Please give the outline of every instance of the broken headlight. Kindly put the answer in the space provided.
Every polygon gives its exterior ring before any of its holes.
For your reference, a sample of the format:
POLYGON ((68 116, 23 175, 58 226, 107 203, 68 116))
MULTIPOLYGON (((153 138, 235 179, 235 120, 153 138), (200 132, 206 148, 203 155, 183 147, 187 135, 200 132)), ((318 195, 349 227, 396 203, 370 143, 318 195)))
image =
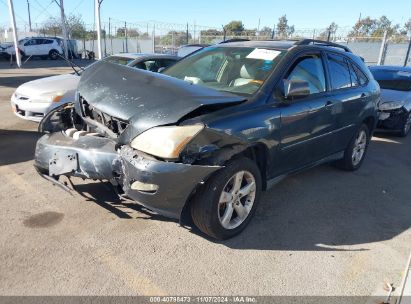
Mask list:
POLYGON ((380 104, 379 106, 379 110, 385 111, 390 110, 392 110, 400 108, 404 105, 404 101, 393 101, 391 102, 385 102, 380 104))
POLYGON ((139 135, 131 141, 130 146, 133 148, 151 155, 167 159, 176 159, 179 157, 180 153, 190 140, 194 138, 205 126, 198 124, 200 125, 174 126, 155 127, 146 131, 139 135))

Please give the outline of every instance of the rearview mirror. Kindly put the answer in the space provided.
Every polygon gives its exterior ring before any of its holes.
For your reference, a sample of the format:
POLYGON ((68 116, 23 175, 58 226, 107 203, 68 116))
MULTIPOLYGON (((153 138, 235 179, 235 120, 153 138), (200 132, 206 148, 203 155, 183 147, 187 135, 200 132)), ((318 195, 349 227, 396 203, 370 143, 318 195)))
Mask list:
POLYGON ((289 99, 300 98, 306 97, 310 95, 310 89, 309 84, 308 82, 304 80, 294 79, 288 80, 284 79, 283 84, 284 82, 284 95, 285 99, 289 99))

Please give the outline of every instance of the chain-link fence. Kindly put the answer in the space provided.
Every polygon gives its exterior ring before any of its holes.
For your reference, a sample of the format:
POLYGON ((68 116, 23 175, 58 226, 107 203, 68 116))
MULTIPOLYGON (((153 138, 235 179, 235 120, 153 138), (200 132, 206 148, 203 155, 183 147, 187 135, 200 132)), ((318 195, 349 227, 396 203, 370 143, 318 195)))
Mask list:
MULTIPOLYGON (((265 27, 261 30, 244 30, 240 32, 228 32, 222 27, 212 27, 190 24, 167 23, 154 21, 144 22, 128 22, 109 17, 109 20, 101 23, 102 35, 102 50, 105 55, 129 52, 147 53, 151 52, 175 54, 180 46, 188 44, 213 44, 230 39, 268 40, 275 39, 301 39, 306 38, 328 40, 346 45, 355 53, 364 58, 366 64, 407 65, 411 66, 411 59, 406 60, 407 51, 411 37, 404 35, 399 35, 383 37, 361 37, 353 34, 351 28, 347 27, 331 32, 327 29, 298 28, 288 35, 265 27)), ((67 24, 69 38, 77 40, 77 52, 83 56, 91 52, 97 53, 97 36, 94 24, 77 23, 73 20, 67 24)), ((19 31, 19 39, 32 36, 63 36, 59 21, 54 22, 36 23, 31 31, 19 31)), ((0 44, 11 40, 11 31, 7 29, 7 25, 0 25, 0 44)), ((18 30, 27 29, 27 25, 19 23, 18 30)))

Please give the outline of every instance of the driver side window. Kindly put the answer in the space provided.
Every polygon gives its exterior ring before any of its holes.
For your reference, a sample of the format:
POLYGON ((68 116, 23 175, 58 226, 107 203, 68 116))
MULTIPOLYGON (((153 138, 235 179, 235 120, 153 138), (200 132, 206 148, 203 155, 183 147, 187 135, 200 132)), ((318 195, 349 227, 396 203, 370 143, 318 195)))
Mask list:
POLYGON ((326 91, 326 86, 324 70, 321 55, 317 55, 306 55, 298 59, 294 64, 286 76, 285 79, 289 81, 292 80, 306 81, 309 84, 310 94, 320 93, 326 91))

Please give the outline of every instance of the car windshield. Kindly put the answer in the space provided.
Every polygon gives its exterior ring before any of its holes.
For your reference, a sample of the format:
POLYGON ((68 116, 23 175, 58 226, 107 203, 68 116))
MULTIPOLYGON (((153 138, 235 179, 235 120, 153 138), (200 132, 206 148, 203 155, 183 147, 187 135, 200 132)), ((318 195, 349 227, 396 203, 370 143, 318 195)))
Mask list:
POLYGON ((162 73, 197 85, 203 86, 221 91, 226 91, 242 95, 252 95, 258 90, 286 52, 272 49, 245 47, 212 46, 201 50, 186 58, 167 69, 162 73))
POLYGON ((103 61, 104 61, 116 64, 123 65, 127 65, 133 61, 134 60, 136 59, 127 57, 120 56, 109 56, 103 59, 103 61))
POLYGON ((379 70, 372 70, 372 73, 375 79, 379 84, 381 89, 395 90, 400 91, 411 91, 411 72, 403 71, 379 70))

